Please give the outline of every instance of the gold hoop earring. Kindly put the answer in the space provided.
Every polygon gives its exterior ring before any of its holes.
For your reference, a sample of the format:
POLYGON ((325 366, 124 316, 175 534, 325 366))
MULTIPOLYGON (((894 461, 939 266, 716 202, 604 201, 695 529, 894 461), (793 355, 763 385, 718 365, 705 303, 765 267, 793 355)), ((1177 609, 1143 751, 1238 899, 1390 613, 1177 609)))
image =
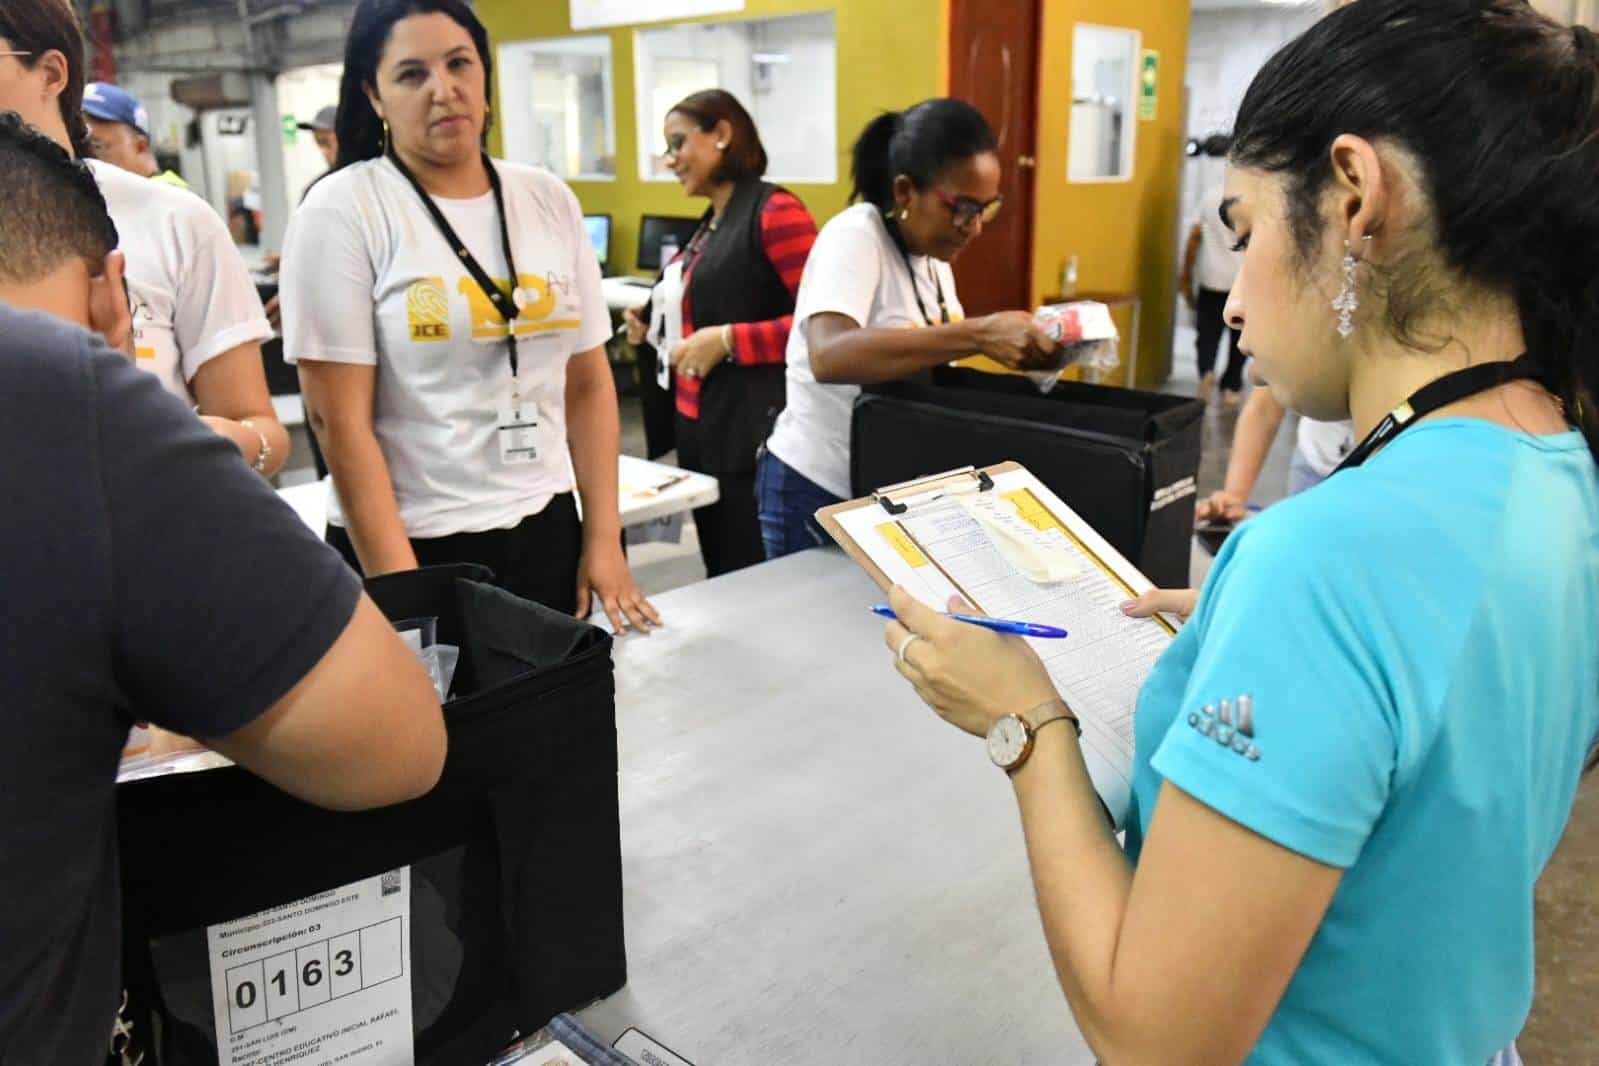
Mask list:
POLYGON ((385 119, 380 119, 382 130, 382 139, 381 146, 382 154, 387 155, 389 151, 390 143, 390 136, 388 124, 385 119))

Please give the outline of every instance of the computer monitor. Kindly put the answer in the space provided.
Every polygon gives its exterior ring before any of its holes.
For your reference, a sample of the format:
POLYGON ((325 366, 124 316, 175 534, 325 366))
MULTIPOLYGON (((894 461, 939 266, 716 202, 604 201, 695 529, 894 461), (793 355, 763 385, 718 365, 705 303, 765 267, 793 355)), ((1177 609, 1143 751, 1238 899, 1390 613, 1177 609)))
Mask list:
POLYGON ((699 219, 690 217, 643 215, 640 222, 638 260, 639 269, 645 271, 659 271, 663 265, 660 253, 663 241, 669 238, 674 239, 679 249, 686 248, 699 226, 699 219))
POLYGON ((611 219, 610 214, 591 214, 583 216, 584 225, 603 273, 607 269, 610 255, 611 219))

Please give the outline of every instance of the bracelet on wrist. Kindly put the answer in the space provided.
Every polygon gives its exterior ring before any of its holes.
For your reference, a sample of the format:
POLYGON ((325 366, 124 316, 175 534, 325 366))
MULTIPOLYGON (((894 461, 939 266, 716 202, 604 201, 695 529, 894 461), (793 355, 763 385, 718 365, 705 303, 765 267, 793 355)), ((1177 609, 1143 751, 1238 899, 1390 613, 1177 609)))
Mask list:
POLYGON ((254 471, 264 476, 266 465, 272 453, 270 444, 265 434, 249 419, 240 419, 239 424, 248 428, 257 435, 259 442, 259 450, 251 466, 254 471))

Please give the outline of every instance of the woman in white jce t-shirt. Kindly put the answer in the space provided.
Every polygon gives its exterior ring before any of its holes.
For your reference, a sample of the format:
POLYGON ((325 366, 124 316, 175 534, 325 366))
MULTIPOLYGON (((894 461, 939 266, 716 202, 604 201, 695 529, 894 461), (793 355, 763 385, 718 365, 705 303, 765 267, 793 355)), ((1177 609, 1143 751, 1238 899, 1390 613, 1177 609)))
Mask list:
POLYGON ((618 631, 658 620, 632 579, 622 551, 617 491, 620 416, 604 344, 611 331, 597 264, 572 191, 545 170, 490 160, 482 151, 491 74, 488 38, 479 20, 458 0, 442 0, 428 13, 410 14, 402 5, 364 0, 355 11, 346 52, 338 124, 339 166, 312 189, 291 224, 284 248, 281 293, 288 360, 299 364, 307 405, 334 481, 328 539, 369 576, 441 563, 464 562, 488 565, 503 588, 580 616, 597 596, 618 631), (514 299, 515 370, 503 315, 433 216, 426 196, 489 279, 514 299), (580 524, 573 495, 574 471, 585 508, 580 524))
POLYGON ((209 204, 191 192, 93 160, 88 161, 116 225, 127 260, 127 285, 133 305, 134 353, 137 365, 155 374, 169 391, 191 405, 212 428, 238 443, 242 453, 268 477, 277 472, 289 455, 289 438, 274 412, 265 376, 260 345, 273 333, 247 268, 222 221, 209 204))
MULTIPOLYGON (((289 440, 271 405, 258 344, 272 333, 245 265, 221 221, 205 201, 190 193, 90 158, 89 165, 116 226, 125 263, 125 283, 133 308, 133 352, 138 366, 156 375, 166 389, 195 409, 207 425, 236 446, 245 460, 266 477, 275 474, 289 454, 289 440)), ((11 111, 73 155, 85 156, 90 146, 81 108, 85 58, 72 7, 54 0, 6 0, 0 28, 0 111, 11 111)))
POLYGON ((850 417, 860 386, 890 381, 981 352, 1015 370, 1043 364, 1054 346, 1025 311, 1012 311, 964 321, 950 264, 999 211, 1001 170, 991 127, 973 107, 959 100, 934 98, 900 113, 886 113, 867 126, 853 148, 854 205, 827 223, 820 232, 803 273, 787 350, 787 402, 762 455, 756 485, 763 539, 770 559, 824 543, 814 512, 850 494, 850 417))

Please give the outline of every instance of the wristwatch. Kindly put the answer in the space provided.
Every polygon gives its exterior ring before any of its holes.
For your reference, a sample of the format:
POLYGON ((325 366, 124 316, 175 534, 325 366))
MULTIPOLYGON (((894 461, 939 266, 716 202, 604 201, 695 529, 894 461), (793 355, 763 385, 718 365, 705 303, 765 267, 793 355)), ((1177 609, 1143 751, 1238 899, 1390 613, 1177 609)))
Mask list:
POLYGON ((1032 754, 1035 738, 1039 730, 1056 721, 1068 720, 1081 736, 1081 724, 1063 701, 1057 698, 1041 704, 1024 714, 1007 715, 995 721, 987 734, 987 746, 990 759, 997 766, 1009 773, 1013 773, 1024 765, 1032 754))

